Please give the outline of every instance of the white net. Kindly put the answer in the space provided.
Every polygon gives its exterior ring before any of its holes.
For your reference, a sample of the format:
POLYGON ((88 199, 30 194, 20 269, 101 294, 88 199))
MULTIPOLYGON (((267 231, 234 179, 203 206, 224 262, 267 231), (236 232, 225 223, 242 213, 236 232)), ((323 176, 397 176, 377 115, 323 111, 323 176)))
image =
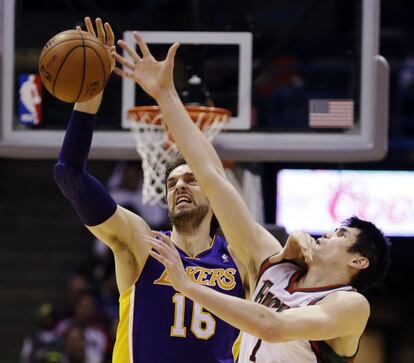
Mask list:
MULTIPOLYGON (((144 175, 143 186, 143 204, 148 203, 152 205, 157 203, 165 207, 166 206, 165 195, 164 176, 166 164, 177 157, 179 153, 176 145, 172 142, 167 133, 159 109, 155 106, 148 107, 137 107, 130 110, 128 114, 129 118, 134 120, 131 130, 135 139, 136 149, 142 160, 142 166, 144 175)), ((222 129, 225 123, 230 118, 230 111, 220 108, 201 106, 188 106, 187 109, 193 121, 203 132, 211 142, 222 129)))

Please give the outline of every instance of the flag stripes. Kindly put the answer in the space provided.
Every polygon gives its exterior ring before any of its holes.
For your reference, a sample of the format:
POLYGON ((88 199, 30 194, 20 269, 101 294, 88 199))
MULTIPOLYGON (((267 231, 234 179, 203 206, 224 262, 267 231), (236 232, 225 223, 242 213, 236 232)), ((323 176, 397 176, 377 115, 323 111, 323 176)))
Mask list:
POLYGON ((350 128, 354 126, 354 100, 309 100, 309 126, 312 127, 337 128, 350 128))

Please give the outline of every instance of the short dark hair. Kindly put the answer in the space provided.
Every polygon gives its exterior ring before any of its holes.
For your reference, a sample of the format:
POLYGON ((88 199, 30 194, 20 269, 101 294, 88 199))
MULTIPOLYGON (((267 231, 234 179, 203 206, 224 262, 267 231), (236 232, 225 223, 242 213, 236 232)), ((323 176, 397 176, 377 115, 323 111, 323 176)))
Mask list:
POLYGON ((358 253, 369 260, 369 266, 365 269, 363 269, 353 276, 351 281, 351 285, 360 291, 364 291, 368 289, 379 285, 384 279, 390 264, 390 241, 384 236, 383 232, 372 223, 368 221, 362 220, 355 216, 353 216, 340 223, 344 226, 358 229, 360 231, 356 238, 356 242, 347 250, 351 253, 358 253))
MULTIPOLYGON (((173 170, 182 165, 187 164, 186 160, 181 156, 176 156, 178 157, 174 159, 167 162, 166 165, 164 177, 165 193, 166 196, 167 194, 167 181, 169 176, 173 170)), ((221 233, 219 223, 214 213, 213 214, 210 226, 210 236, 212 237, 217 233, 221 233)))
POLYGON ((167 192, 167 182, 168 178, 172 171, 181 165, 187 164, 185 160, 182 156, 178 156, 177 158, 171 160, 166 163, 166 167, 165 171, 164 178, 165 191, 167 192))

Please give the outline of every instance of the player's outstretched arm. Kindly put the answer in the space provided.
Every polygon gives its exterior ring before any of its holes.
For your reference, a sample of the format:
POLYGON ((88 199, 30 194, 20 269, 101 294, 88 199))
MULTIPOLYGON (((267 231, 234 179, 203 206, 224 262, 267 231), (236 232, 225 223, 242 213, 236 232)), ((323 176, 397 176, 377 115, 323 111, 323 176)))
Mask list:
POLYGON ((202 306, 228 323, 244 331, 261 339, 271 342, 281 342, 302 339, 306 340, 327 341, 339 338, 336 348, 346 350, 342 355, 350 355, 354 354, 358 346, 359 339, 365 328, 370 312, 368 301, 360 294, 353 291, 341 291, 333 293, 314 305, 285 310, 278 313, 263 305, 254 302, 223 294, 192 281, 185 271, 178 253, 172 241, 166 236, 158 232, 153 232, 155 237, 147 239, 153 249, 150 254, 165 266, 168 274, 168 278, 175 289, 202 306))
MULTIPOLYGON (((96 33, 92 21, 89 17, 85 17, 84 20, 87 32, 93 36, 97 37, 105 46, 109 54, 110 54, 115 42, 115 37, 112 28, 109 23, 103 23, 100 18, 96 18, 95 22, 96 26, 96 33)), ((103 91, 96 96, 90 100, 80 103, 75 103, 74 110, 90 114, 96 114, 100 106, 102 99, 103 91)), ((111 73, 115 67, 115 63, 113 60, 111 63, 111 73)), ((82 27, 78 26, 75 28, 80 31, 82 27)))
POLYGON ((204 135, 192 122, 175 89, 173 79, 173 70, 175 53, 179 45, 176 43, 170 47, 166 60, 156 61, 151 54, 147 46, 138 33, 134 31, 134 35, 143 56, 141 56, 124 42, 120 40, 118 43, 129 56, 129 60, 113 52, 117 61, 124 66, 124 70, 115 67, 115 73, 121 76, 132 79, 138 83, 146 92, 156 100, 160 107, 164 118, 182 155, 194 173, 198 182, 206 194, 219 221, 221 227, 232 249, 244 264, 256 270, 263 260, 271 255, 279 252, 281 247, 278 241, 262 227, 256 223, 242 198, 225 176, 221 162, 216 152, 204 135))
MULTIPOLYGON (((95 115, 99 108, 103 94, 100 94, 88 101, 76 104, 69 123, 61 150, 54 171, 55 179, 62 192, 71 203, 82 221, 91 232, 110 247, 115 254, 116 275, 119 291, 124 292, 135 282, 148 255, 148 246, 143 240, 137 243, 137 239, 142 239, 143 235, 150 233, 150 228, 141 218, 117 205, 101 183, 87 172, 86 165, 92 139, 95 115)), ((107 45, 108 51, 114 43, 114 36, 111 28, 108 23, 103 24, 99 17, 96 21, 97 36, 107 45)), ((96 36, 91 20, 88 16, 84 21, 89 33, 96 36)))

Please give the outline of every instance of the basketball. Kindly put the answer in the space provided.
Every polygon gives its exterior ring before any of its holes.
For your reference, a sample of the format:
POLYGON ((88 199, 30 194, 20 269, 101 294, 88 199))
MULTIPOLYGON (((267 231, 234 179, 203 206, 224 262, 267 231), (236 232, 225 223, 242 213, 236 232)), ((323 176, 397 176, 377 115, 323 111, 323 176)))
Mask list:
POLYGON ((101 92, 105 85, 111 70, 111 59, 103 43, 97 38, 84 31, 76 30, 68 30, 57 34, 46 43, 42 50, 39 61, 39 71, 42 82, 46 89, 54 96, 60 100, 71 103, 87 101, 101 92))

